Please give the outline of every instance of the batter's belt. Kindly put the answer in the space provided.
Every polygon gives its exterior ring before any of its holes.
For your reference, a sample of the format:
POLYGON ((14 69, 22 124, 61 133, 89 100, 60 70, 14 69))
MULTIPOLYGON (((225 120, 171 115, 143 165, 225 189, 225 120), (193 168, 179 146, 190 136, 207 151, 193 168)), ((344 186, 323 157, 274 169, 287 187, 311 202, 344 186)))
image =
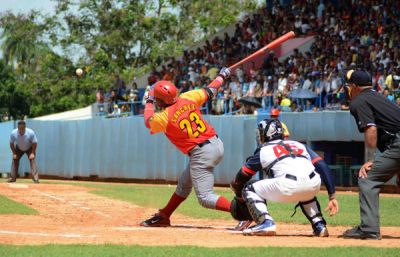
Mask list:
MULTIPOLYGON (((208 139, 204 141, 196 145, 201 148, 206 145, 212 142, 208 139)), ((190 156, 191 156, 191 152, 196 146, 187 154, 190 156)), ((216 135, 214 136, 218 138, 218 135, 216 135)))

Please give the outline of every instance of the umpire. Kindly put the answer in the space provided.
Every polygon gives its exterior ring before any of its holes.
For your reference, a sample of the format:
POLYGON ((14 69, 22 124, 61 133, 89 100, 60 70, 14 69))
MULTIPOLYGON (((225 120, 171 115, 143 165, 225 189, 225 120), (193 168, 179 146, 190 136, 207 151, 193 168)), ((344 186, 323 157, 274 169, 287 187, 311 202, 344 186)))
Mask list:
POLYGON ((367 72, 359 70, 351 70, 346 73, 347 84, 345 88, 350 102, 350 111, 356 121, 359 131, 364 134, 365 144, 365 157, 366 161, 359 171, 359 196, 361 224, 344 232, 343 238, 369 239, 381 239, 380 229, 379 206, 379 195, 381 186, 397 174, 400 174, 400 108, 386 98, 381 94, 372 89, 372 81, 371 77, 367 72), (381 153, 375 156, 377 148, 381 153))
POLYGON ((16 181, 17 173, 18 175, 19 162, 22 156, 25 154, 27 155, 30 162, 31 173, 34 183, 39 183, 39 177, 36 163, 35 159, 36 155, 37 142, 37 138, 33 130, 29 128, 26 128, 26 124, 25 121, 18 121, 18 128, 13 130, 10 136, 10 148, 13 154, 13 159, 11 172, 9 182, 11 183, 16 181))

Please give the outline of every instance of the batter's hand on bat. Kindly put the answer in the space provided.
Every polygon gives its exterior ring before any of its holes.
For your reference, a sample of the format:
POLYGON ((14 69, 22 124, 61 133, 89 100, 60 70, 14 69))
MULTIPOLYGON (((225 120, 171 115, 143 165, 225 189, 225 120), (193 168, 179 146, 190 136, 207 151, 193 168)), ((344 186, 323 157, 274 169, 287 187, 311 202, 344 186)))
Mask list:
POLYGON ((145 95, 146 102, 149 101, 153 102, 154 100, 154 85, 156 84, 153 84, 153 86, 151 86, 146 96, 145 95))
POLYGON ((229 68, 223 67, 220 71, 218 75, 222 77, 223 77, 224 80, 228 78, 229 78, 230 74, 231 74, 231 70, 229 68))
POLYGON ((338 203, 336 199, 331 199, 328 203, 327 209, 326 207, 325 210, 327 212, 329 212, 329 215, 332 216, 339 212, 339 207, 338 203))

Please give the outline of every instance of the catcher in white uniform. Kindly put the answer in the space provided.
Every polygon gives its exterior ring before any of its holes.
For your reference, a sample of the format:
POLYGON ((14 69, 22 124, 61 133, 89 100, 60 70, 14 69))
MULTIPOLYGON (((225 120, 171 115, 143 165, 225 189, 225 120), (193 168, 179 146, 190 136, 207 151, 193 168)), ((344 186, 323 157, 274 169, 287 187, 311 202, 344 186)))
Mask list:
POLYGON ((244 235, 253 235, 272 236, 276 234, 276 225, 268 210, 266 201, 298 203, 305 215, 312 225, 314 236, 323 237, 329 236, 325 221, 322 215, 319 203, 316 196, 320 189, 322 179, 327 188, 329 196, 328 210, 331 216, 338 212, 339 208, 335 195, 335 190, 332 173, 324 161, 313 151, 301 143, 291 140, 284 140, 283 130, 280 120, 266 120, 265 119, 258 124, 259 134, 262 144, 253 155, 246 160, 246 164, 240 169, 231 185, 231 189, 235 192, 236 196, 231 205, 231 215, 238 220, 254 220, 257 224, 242 231, 244 235), (251 177, 259 170, 267 173, 269 178, 252 182, 251 177))

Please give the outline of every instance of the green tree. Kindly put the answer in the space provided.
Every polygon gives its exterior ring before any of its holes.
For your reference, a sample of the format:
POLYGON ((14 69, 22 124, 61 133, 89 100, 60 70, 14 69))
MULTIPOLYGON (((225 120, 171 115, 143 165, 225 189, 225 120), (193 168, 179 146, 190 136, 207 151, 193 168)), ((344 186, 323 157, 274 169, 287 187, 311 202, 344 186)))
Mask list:
POLYGON ((2 44, 2 49, 5 62, 9 64, 25 65, 31 63, 34 59, 38 51, 48 46, 40 39, 42 38, 47 25, 38 22, 39 14, 34 11, 26 15, 21 14, 15 15, 10 12, 3 14, 0 18, 0 26, 2 30, 0 38, 4 40, 2 44))
POLYGON ((13 70, 11 66, 6 64, 4 60, 0 60, 0 113, 4 115, 7 113, 13 117, 18 119, 22 117, 29 112, 29 107, 26 96, 24 91, 19 90, 15 87, 16 81, 15 76, 13 70))
POLYGON ((0 107, 17 116, 26 114, 32 117, 82 107, 95 102, 95 89, 102 87, 107 90, 113 83, 117 73, 126 81, 130 81, 168 60, 182 55, 183 49, 229 25, 233 24, 241 12, 253 11, 256 7, 255 0, 115 0, 83 0, 79 1, 57 0, 57 4, 55 14, 46 16, 35 11, 25 14, 0 13, 1 40, 4 62, 0 68, 4 68, 5 77, 0 79, 0 107), (77 67, 83 68, 85 76, 77 77, 75 72, 77 67))
POLYGON ((56 17, 62 17, 63 22, 59 22, 60 29, 67 34, 60 40, 64 49, 70 48, 71 44, 83 46, 86 54, 80 61, 95 64, 95 69, 106 69, 113 72, 120 73, 127 69, 135 69, 145 66, 149 68, 157 66, 162 62, 172 57, 177 57, 182 54, 183 48, 235 22, 240 12, 256 9, 255 1, 225 0, 168 0, 121 0, 117 1, 105 0, 83 0, 77 5, 68 0, 62 0, 58 2, 56 17), (99 55, 103 55, 102 61, 98 62, 99 55))

